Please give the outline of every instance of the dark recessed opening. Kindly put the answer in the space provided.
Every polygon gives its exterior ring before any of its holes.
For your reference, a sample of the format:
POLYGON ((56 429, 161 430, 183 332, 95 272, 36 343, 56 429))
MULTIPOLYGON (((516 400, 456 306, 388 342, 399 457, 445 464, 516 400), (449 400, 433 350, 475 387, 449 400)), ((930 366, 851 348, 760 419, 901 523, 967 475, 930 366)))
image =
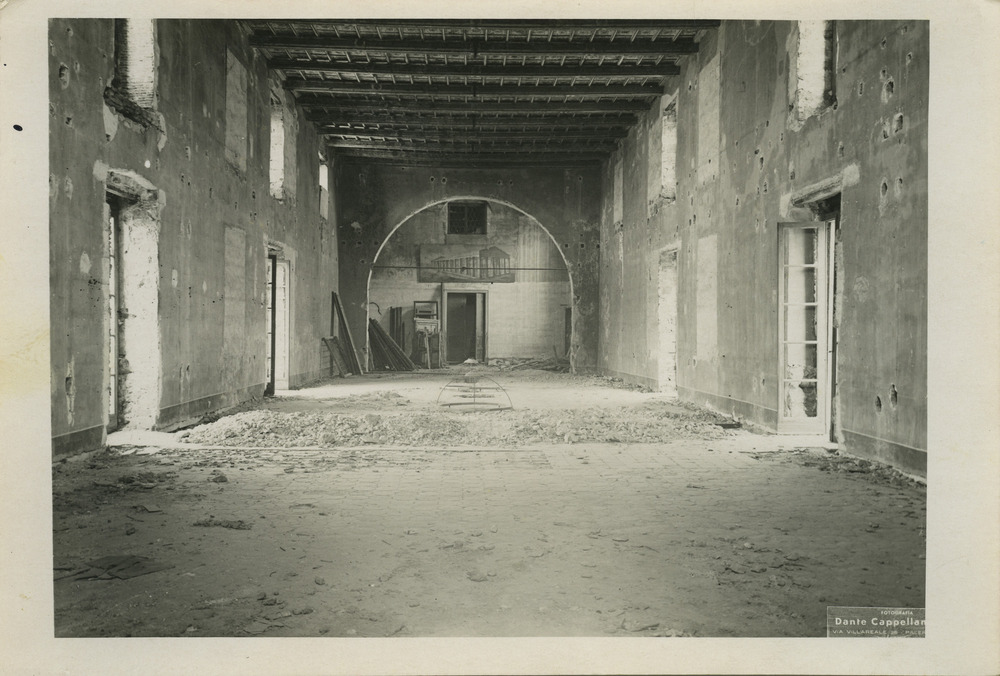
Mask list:
POLYGON ((455 235, 487 235, 487 203, 482 201, 457 201, 448 203, 448 234, 455 235))

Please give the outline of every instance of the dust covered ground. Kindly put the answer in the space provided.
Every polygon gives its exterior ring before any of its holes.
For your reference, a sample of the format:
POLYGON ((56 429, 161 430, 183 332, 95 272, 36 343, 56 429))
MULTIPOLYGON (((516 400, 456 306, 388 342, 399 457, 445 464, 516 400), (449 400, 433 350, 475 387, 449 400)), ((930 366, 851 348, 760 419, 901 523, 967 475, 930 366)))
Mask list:
POLYGON ((440 405, 443 388, 466 371, 356 377, 282 395, 179 433, 146 435, 102 453, 57 463, 53 471, 56 636, 65 637, 128 636, 823 636, 827 606, 924 607, 925 486, 878 465, 727 426, 724 419, 612 380, 539 372, 504 372, 478 368, 483 387, 500 386, 514 408, 495 410, 440 405))

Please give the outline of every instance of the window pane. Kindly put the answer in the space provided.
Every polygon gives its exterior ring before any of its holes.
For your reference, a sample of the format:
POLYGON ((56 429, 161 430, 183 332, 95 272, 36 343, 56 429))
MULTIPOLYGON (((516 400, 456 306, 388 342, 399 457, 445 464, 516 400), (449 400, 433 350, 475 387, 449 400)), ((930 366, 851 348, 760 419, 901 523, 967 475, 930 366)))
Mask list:
POLYGON ((816 256, 818 236, 817 228, 810 227, 808 228, 789 228, 785 230, 787 246, 785 263, 789 265, 811 265, 816 263, 816 256))
POLYGON ((817 272, 816 268, 787 267, 786 274, 785 303, 815 303, 817 298, 817 272))
POLYGON ((817 340, 817 306, 786 306, 785 311, 786 322, 784 340, 793 342, 812 341, 817 340))
POLYGON ((808 379, 817 379, 817 344, 787 344, 786 349, 784 378, 793 380, 808 379))
POLYGON ((448 204, 448 234, 469 235, 487 235, 487 206, 485 202, 453 202, 448 204))
POLYGON ((783 404, 783 418, 817 418, 817 383, 813 381, 786 381, 784 390, 785 394, 785 400, 783 404))

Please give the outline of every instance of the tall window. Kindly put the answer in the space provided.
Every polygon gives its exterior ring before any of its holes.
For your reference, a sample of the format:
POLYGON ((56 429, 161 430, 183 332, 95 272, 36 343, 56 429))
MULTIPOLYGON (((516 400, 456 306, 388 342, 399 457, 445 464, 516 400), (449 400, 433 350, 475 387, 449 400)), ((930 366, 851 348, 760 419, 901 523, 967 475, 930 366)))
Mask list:
POLYGON ((623 161, 619 152, 615 158, 614 163, 613 186, 613 223, 618 224, 623 222, 623 161))
POLYGON ((156 86, 155 23, 151 20, 116 19, 114 26, 114 46, 115 74, 112 86, 141 108, 156 108, 156 86))
POLYGON ((667 200, 672 201, 676 199, 676 161, 677 139, 677 119, 676 96, 665 108, 661 120, 662 133, 661 137, 660 178, 660 197, 667 200))
POLYGON ((487 235, 487 203, 480 201, 457 201, 448 203, 448 221, 447 232, 451 235, 487 235))
POLYGON ((269 169, 270 191, 271 195, 279 200, 284 197, 284 162, 285 158, 284 145, 284 113, 280 99, 273 93, 270 100, 271 105, 270 126, 270 150, 269 169))
POLYGON ((104 99, 109 108, 145 127, 160 128, 159 118, 155 113, 156 103, 156 67, 157 63, 155 22, 150 20, 114 19, 113 51, 114 63, 114 76, 104 91, 104 99))
POLYGON ((835 97, 836 25, 834 21, 819 20, 797 21, 797 46, 792 65, 789 69, 789 94, 791 101, 794 123, 801 124, 809 117, 818 114, 834 103, 835 97))
POLYGON ((319 152, 319 192, 320 201, 319 206, 320 216, 325 219, 328 219, 329 203, 329 164, 323 152, 319 152))

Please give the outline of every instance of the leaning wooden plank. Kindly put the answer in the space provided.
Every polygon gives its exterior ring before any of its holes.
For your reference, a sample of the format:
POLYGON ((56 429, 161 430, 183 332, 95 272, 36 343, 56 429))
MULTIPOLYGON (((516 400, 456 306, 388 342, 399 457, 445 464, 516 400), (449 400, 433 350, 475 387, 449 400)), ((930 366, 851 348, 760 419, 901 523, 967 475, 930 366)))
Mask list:
POLYGON ((342 376, 346 377, 352 375, 347 359, 345 350, 339 338, 339 337, 334 336, 332 340, 335 349, 333 353, 334 359, 336 361, 342 376))
POLYGON ((333 300, 339 321, 339 324, 343 332, 342 341, 345 345, 349 363, 351 364, 353 373, 362 374, 364 371, 356 350, 349 326, 344 316, 343 309, 336 292, 333 292, 333 300))
POLYGON ((337 292, 332 292, 333 307, 337 318, 338 330, 341 348, 348 366, 348 371, 352 373, 361 374, 363 371, 354 346, 353 340, 342 309, 337 292))
POLYGON ((332 376, 343 377, 346 369, 346 364, 344 364, 342 356, 339 352, 339 347, 336 343, 336 337, 323 337, 322 340, 330 355, 330 368, 332 376))
POLYGON ((375 370, 392 370, 391 362, 385 348, 381 343, 379 337, 370 320, 368 329, 370 352, 372 359, 372 364, 375 370))

